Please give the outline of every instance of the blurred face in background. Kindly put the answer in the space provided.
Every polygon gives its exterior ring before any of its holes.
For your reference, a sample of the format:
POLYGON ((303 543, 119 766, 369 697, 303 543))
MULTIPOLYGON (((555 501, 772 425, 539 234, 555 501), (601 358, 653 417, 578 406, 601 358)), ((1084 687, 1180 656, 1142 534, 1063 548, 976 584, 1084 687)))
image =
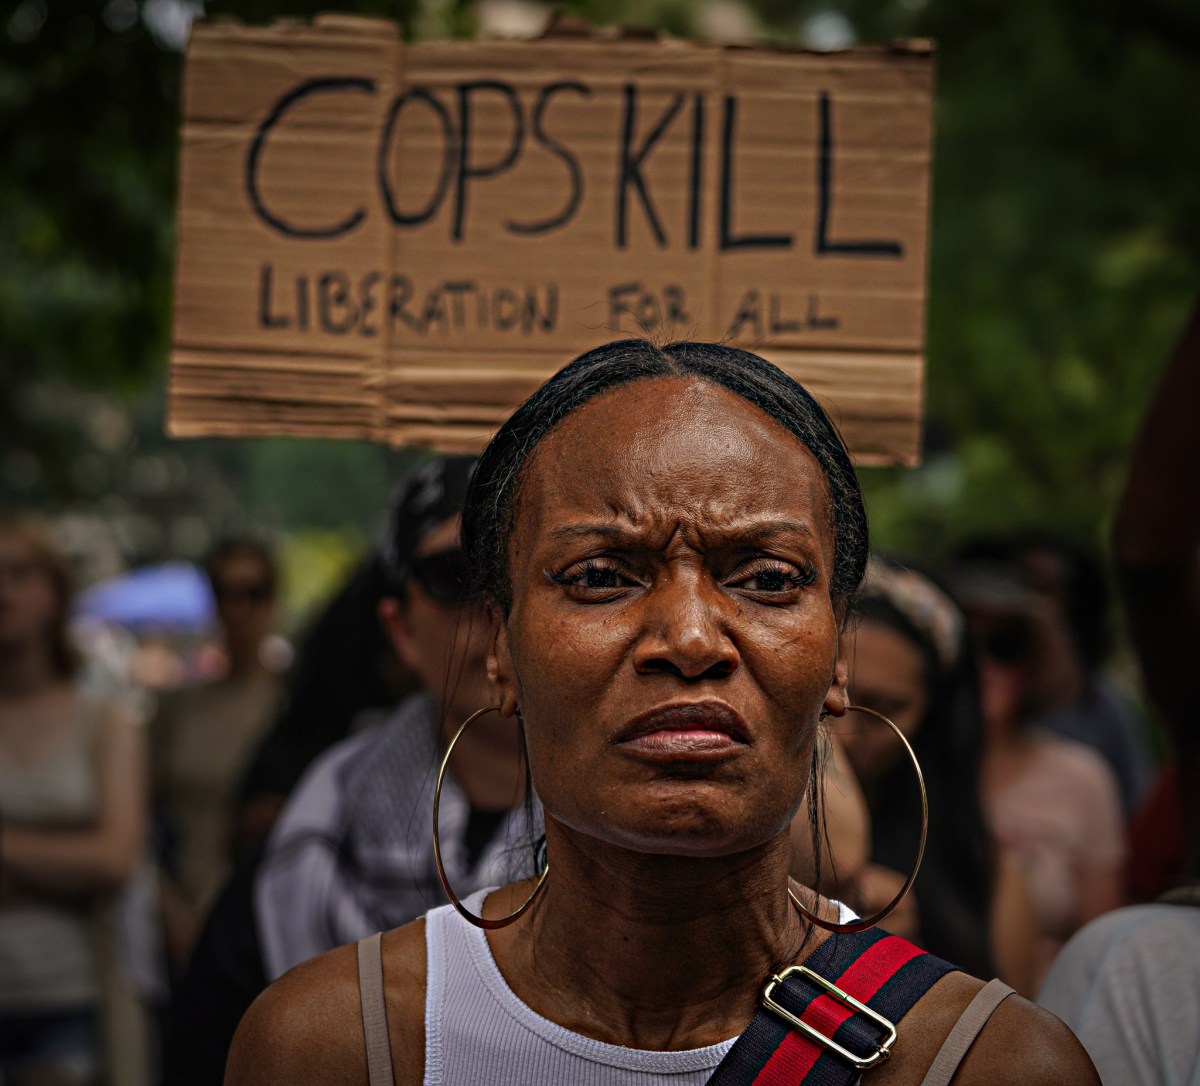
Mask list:
MULTIPOLYGON (((911 742, 919 729, 928 708, 924 654, 914 642, 885 623, 864 619, 856 627, 852 646, 849 690, 854 704, 872 709, 891 719, 911 742)), ((865 785, 880 778, 903 755, 901 744, 885 725, 861 714, 850 714, 835 726, 857 776, 865 785)))
MULTIPOLYGON (((441 523, 422 539, 416 550, 404 600, 387 599, 381 607, 381 616, 399 656, 437 701, 446 722, 456 727, 475 711, 493 703, 486 675, 487 626, 482 610, 467 601, 467 570, 459 538, 460 518, 456 516, 441 523)), ((482 719, 478 727, 485 728, 496 719, 493 715, 482 719)), ((512 731, 511 725, 500 722, 506 732, 512 731)))
POLYGON ((18 528, 0 526, 0 653, 27 649, 38 642, 51 643, 60 624, 64 622, 66 601, 50 567, 34 540, 18 528))
POLYGON ((210 571, 218 618, 231 658, 242 660, 253 658, 257 655, 264 640, 273 632, 277 617, 276 595, 273 571, 260 555, 250 550, 233 550, 219 558, 210 571))

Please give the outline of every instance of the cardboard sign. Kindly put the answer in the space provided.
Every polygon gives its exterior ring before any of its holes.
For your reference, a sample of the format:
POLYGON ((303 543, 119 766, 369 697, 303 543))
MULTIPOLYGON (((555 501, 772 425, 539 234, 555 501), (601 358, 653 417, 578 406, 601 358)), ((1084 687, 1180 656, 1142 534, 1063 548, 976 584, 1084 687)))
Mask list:
POLYGON ((825 54, 597 38, 402 44, 390 23, 325 16, 311 25, 200 24, 193 33, 186 64, 169 428, 179 436, 283 434, 360 437, 453 449, 478 448, 524 397, 577 352, 624 335, 723 340, 757 351, 794 374, 829 406, 860 462, 915 462, 919 442, 932 84, 931 52, 922 46, 825 54))

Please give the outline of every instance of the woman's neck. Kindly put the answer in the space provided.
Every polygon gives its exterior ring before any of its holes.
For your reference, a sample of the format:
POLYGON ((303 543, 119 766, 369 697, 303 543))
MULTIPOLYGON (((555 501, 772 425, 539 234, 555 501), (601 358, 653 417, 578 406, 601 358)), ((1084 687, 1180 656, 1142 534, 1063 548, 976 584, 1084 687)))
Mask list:
POLYGON ((789 840, 786 833, 752 852, 715 859, 644 855, 611 848, 591 839, 582 839, 552 824, 547 829, 551 870, 543 897, 528 918, 491 936, 496 959, 517 994, 541 1013, 564 1026, 606 1042, 639 1048, 674 1050, 711 1045, 741 1032, 757 1008, 763 983, 783 964, 807 955, 820 943, 819 931, 810 934, 788 899, 789 840))

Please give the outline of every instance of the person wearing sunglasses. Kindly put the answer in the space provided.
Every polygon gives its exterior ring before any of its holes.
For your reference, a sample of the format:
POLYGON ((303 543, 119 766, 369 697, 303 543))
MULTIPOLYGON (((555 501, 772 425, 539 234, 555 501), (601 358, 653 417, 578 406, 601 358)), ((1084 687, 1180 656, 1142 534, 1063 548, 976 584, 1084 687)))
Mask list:
MULTIPOLYGON (((418 915, 443 898, 425 825, 432 812, 434 777, 438 759, 452 729, 487 696, 485 621, 471 598, 467 563, 459 542, 460 513, 474 459, 462 456, 433 458, 409 479, 392 517, 384 554, 392 588, 379 605, 380 620, 398 656, 420 680, 423 690, 403 700, 385 724, 333 747, 314 764, 287 804, 268 842, 255 889, 256 921, 268 980, 316 954, 418 915)), ((534 812, 524 805, 525 781, 518 730, 514 721, 496 721, 490 729, 480 728, 472 743, 458 743, 442 799, 446 860, 466 883, 483 887, 513 868, 533 870, 534 857, 523 849, 534 812)))
MULTIPOLYGON (((398 658, 418 678, 422 689, 403 698, 386 719, 329 747, 313 761, 288 798, 254 866, 246 863, 220 895, 168 1020, 164 1069, 167 1086, 221 1082, 227 1049, 240 1016, 265 985, 296 964, 342 944, 410 920, 444 901, 428 833, 439 758, 453 728, 487 696, 485 621, 470 596, 467 562, 459 544, 459 519, 475 458, 445 455, 430 459, 404 482, 392 511, 380 557, 387 581, 377 607, 380 623, 398 658)), ((518 731, 514 721, 497 721, 457 743, 441 798, 443 861, 463 884, 482 887, 536 870, 531 845, 540 835, 540 812, 527 797, 518 731)))
POLYGON ((231 539, 220 543, 205 562, 227 667, 217 679, 164 697, 150 728, 153 790, 158 834, 160 904, 165 948, 172 971, 178 974, 186 965, 205 914, 230 873, 231 809, 237 785, 254 751, 276 715, 284 695, 285 678, 277 662, 267 650, 276 625, 278 568, 270 548, 255 539, 231 539))

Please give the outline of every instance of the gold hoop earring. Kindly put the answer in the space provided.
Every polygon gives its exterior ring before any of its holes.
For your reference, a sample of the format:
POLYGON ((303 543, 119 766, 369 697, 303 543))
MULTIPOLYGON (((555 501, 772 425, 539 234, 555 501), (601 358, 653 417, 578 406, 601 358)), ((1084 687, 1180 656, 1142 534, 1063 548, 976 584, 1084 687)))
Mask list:
POLYGON ((527 900, 516 910, 504 917, 494 920, 488 919, 470 912, 454 892, 447 876, 442 857, 439 829, 440 798, 446 771, 455 745, 471 724, 488 713, 500 711, 501 705, 494 705, 475 712, 460 726, 450 741, 439 767, 433 801, 433 838, 434 858, 438 876, 443 889, 452 906, 467 921, 477 927, 487 930, 501 929, 513 923, 525 914, 543 889, 549 872, 548 862, 527 900))
POLYGON ((894 911, 908 894, 918 874, 926 845, 929 819, 927 793, 922 771, 913 748, 899 727, 891 720, 877 711, 861 706, 851 706, 846 707, 846 713, 859 712, 875 718, 890 727, 901 742, 913 765, 919 786, 921 809, 921 828, 916 860, 904 884, 891 902, 872 916, 859 920, 842 923, 829 922, 819 917, 804 906, 789 884, 788 893, 793 905, 808 921, 830 932, 839 933, 861 932, 874 927, 894 911))

